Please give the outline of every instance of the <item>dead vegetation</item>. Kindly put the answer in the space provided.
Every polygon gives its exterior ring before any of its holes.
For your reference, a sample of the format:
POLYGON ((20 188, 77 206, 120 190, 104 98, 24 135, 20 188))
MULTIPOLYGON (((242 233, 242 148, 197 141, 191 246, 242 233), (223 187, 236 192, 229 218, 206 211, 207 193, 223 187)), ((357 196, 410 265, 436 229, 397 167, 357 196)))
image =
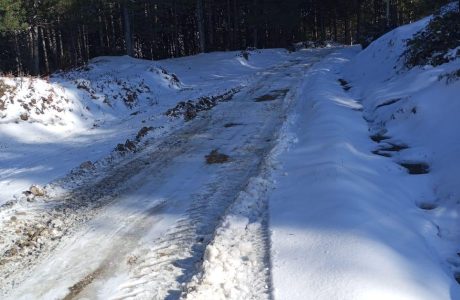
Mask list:
POLYGON ((205 156, 206 162, 208 164, 221 164, 225 163, 229 161, 229 156, 225 154, 221 153, 216 149, 214 149, 209 154, 205 156))

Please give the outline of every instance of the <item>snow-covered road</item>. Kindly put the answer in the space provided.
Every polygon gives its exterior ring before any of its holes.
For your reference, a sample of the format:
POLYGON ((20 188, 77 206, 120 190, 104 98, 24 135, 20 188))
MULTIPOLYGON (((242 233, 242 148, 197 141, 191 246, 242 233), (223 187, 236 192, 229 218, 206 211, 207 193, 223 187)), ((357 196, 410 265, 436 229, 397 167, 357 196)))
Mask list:
MULTIPOLYGON (((47 144, 34 134, 25 134, 29 128, 47 127, 51 132, 62 128, 45 120, 21 123, 13 106, 9 113, 10 119, 0 131, 6 149, 0 169, 0 226, 0 299, 197 299, 365 300, 374 299, 452 300, 460 297, 459 207, 457 137, 459 101, 452 101, 458 93, 459 83, 445 84, 431 68, 397 71, 404 40, 421 26, 421 21, 390 33, 363 51, 356 47, 306 49, 293 53, 278 49, 253 51, 247 60, 239 53, 215 53, 161 62, 161 67, 128 58, 102 58, 94 60, 87 74, 77 71, 60 77, 68 92, 73 90, 74 78, 84 77, 101 89, 97 92, 88 87, 76 92, 75 105, 64 111, 70 115, 77 106, 84 112, 81 116, 90 127, 73 124, 67 139, 54 138, 47 144), (152 91, 144 94, 133 110, 111 97, 115 105, 95 102, 122 74, 128 82, 150 78, 152 91), (43 190, 36 188, 10 202, 11 193, 23 190, 33 183, 44 184, 51 181, 43 190), (30 175, 30 166, 48 165, 50 174, 42 170, 30 175), (142 127, 138 135, 110 152, 115 144, 135 134, 142 127), (449 111, 428 96, 448 102, 449 111), (84 102, 96 106, 85 112, 84 102), (375 64, 386 73, 374 72, 375 64), (123 65, 121 73, 116 70, 121 61, 123 65), (378 56, 389 48, 388 56, 378 56), (80 159, 93 159, 82 164, 80 159)), ((120 97, 118 84, 111 92, 120 97)), ((449 68, 458 68, 458 59, 449 68)))
MULTIPOLYGON (((62 233, 58 240, 39 231, 41 250, 28 257, 13 253, 0 266, 2 299, 173 299, 181 297, 200 298, 200 293, 209 293, 214 282, 204 280, 212 262, 210 246, 225 232, 225 219, 241 206, 254 205, 248 216, 261 225, 250 230, 248 240, 237 244, 238 251, 245 249, 252 256, 242 259, 252 267, 243 268, 247 274, 245 283, 237 278, 228 278, 228 287, 225 291, 240 299, 269 298, 271 290, 269 250, 266 222, 266 203, 248 202, 244 195, 253 192, 260 200, 271 183, 262 180, 271 154, 278 141, 278 136, 287 116, 288 109, 297 96, 298 89, 308 68, 331 50, 308 52, 282 64, 259 72, 257 79, 235 95, 231 101, 221 103, 211 111, 205 112, 173 133, 153 142, 142 151, 122 161, 106 173, 103 178, 77 189, 64 199, 48 199, 62 204, 42 207, 27 212, 28 218, 35 220, 35 228, 44 228, 49 219, 43 217, 45 210, 52 209, 54 226, 62 233), (205 164, 205 156, 215 149, 229 156, 229 162, 222 164, 205 164)), ((224 294, 214 294, 213 299, 223 298, 224 294)), ((12 245, 22 240, 19 235, 12 245)), ((30 245, 23 242, 22 247, 27 249, 30 245)), ((230 256, 233 250, 228 249, 230 256)))

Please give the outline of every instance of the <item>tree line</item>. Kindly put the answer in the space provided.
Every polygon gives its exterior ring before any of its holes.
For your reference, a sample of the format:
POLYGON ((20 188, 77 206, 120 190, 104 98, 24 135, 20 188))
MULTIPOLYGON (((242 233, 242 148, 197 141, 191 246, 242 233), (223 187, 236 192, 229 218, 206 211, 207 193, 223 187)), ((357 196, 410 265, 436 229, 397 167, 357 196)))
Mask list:
POLYGON ((264 48, 287 47, 293 43, 307 40, 316 41, 331 40, 346 44, 359 43, 365 44, 391 28, 413 21, 430 12, 446 2, 441 0, 354 0, 347 1, 330 0, 0 0, 0 73, 44 75, 54 71, 83 65, 91 58, 103 55, 125 55, 152 60, 197 54, 201 52, 237 50, 249 47, 264 48))

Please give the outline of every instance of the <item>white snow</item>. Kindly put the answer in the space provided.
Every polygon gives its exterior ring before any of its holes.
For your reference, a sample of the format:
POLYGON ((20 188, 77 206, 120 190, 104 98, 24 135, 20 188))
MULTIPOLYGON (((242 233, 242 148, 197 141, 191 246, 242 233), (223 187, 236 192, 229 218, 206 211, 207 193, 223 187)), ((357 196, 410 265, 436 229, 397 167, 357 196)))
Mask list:
POLYGON ((363 51, 351 48, 334 53, 307 73, 304 91, 289 119, 291 125, 285 135, 296 140, 278 159, 284 168, 278 172, 276 189, 270 199, 270 225, 272 232, 273 279, 275 299, 459 299, 460 287, 454 278, 454 273, 459 271, 460 219, 460 189, 458 183, 460 162, 458 136, 460 105, 459 99, 460 81, 449 83, 437 79, 440 75, 460 68, 460 59, 438 67, 422 67, 404 71, 400 57, 404 48, 404 41, 427 24, 427 19, 398 28, 376 41, 363 51), (406 161, 427 162, 431 168, 429 174, 411 175, 397 163, 406 161), (375 155, 371 152, 389 144, 405 144, 410 148, 391 153, 392 158, 375 155), (378 144, 372 141, 369 136, 378 133, 391 138, 378 144), (337 81, 342 78, 351 82, 351 91, 345 92, 337 81), (394 104, 377 106, 399 98, 394 104), (434 210, 427 210, 426 204, 434 204, 434 210))

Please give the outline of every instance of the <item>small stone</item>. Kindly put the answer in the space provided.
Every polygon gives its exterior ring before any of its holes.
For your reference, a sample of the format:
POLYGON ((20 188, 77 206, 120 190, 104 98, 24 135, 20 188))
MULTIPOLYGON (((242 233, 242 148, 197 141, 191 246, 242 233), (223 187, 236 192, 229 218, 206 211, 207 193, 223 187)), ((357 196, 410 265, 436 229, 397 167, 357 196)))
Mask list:
POLYGON ((31 186, 29 190, 32 195, 36 197, 40 197, 45 196, 45 191, 39 187, 35 186, 31 186))

